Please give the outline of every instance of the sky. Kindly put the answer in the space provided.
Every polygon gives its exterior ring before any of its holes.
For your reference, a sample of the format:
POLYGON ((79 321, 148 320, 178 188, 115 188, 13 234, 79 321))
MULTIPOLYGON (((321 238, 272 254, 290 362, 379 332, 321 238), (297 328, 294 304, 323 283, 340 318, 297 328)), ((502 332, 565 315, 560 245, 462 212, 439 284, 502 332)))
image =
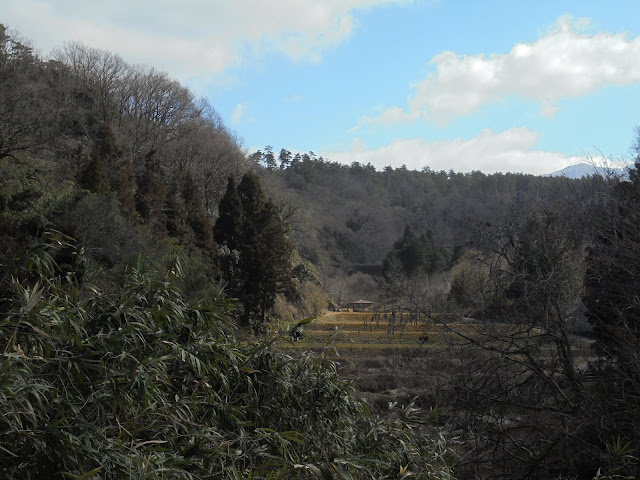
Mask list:
POLYGON ((387 166, 414 169, 497 172, 550 173, 580 162, 608 159, 616 162, 632 159, 640 108, 640 2, 636 0, 534 0, 0 0, 0 22, 31 41, 45 59, 53 49, 73 41, 117 53, 131 64, 142 64, 166 71, 201 97, 207 98, 249 153, 269 145, 276 151, 312 152, 331 161, 370 163, 380 170, 387 166))

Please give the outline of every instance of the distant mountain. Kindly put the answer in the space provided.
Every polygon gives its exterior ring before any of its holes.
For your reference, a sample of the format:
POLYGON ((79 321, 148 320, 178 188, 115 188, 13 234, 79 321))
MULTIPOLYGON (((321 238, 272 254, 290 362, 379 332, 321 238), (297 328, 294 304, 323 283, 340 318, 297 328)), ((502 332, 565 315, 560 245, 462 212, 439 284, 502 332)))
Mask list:
POLYGON ((573 179, 579 179, 587 176, 598 175, 605 177, 611 174, 622 177, 626 177, 628 175, 625 168, 609 168, 601 166, 598 166, 586 163, 580 163, 565 168, 549 174, 544 175, 542 176, 561 177, 565 177, 573 179))

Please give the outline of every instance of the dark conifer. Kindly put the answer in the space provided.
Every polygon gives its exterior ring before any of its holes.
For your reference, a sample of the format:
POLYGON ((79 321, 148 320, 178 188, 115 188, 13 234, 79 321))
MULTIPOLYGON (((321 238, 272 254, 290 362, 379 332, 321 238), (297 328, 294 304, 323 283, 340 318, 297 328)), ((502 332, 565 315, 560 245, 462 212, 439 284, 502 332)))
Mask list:
POLYGON ((243 213, 242 204, 234 178, 231 175, 228 180, 227 188, 225 194, 221 200, 218 208, 219 214, 214 226, 214 238, 219 245, 225 245, 231 250, 238 249, 240 245, 240 235, 243 219, 243 213))
POLYGON ((277 208, 272 201, 268 200, 261 214, 261 220, 260 243, 263 251, 259 262, 261 269, 261 283, 258 289, 259 295, 260 315, 262 324, 266 321, 266 312, 272 308, 277 294, 285 292, 291 283, 291 264, 292 246, 287 237, 277 208))
POLYGON ((88 162, 79 174, 78 181, 80 187, 99 194, 106 195, 110 194, 111 190, 109 179, 107 173, 106 167, 99 153, 94 152, 88 160, 88 162))
POLYGON ((153 150, 146 155, 145 168, 144 173, 140 179, 136 197, 136 207, 140 215, 152 229, 155 233, 162 234, 166 233, 166 217, 164 209, 166 197, 163 181, 163 172, 159 162, 153 150))
POLYGON ((182 196, 187 215, 186 222, 193 233, 194 244, 200 248, 207 249, 213 248, 214 243, 212 224, 205 214, 198 187, 190 171, 186 171, 182 188, 182 196))
POLYGON ((191 231, 186 222, 187 212, 181 192, 181 182, 175 177, 170 177, 167 186, 164 205, 164 211, 166 223, 166 229, 169 236, 179 239, 186 239, 189 235, 191 231))
POLYGON ((291 261, 292 247, 286 236, 284 228, 276 206, 270 201, 266 200, 257 175, 250 172, 243 176, 236 190, 234 180, 229 180, 226 194, 220 205, 220 216, 216 224, 216 239, 239 255, 237 264, 221 268, 232 293, 241 300, 244 310, 242 322, 247 327, 252 319, 256 319, 259 326, 266 321, 267 313, 273 307, 277 293, 283 292, 290 284, 291 261))
POLYGON ((258 176, 252 172, 248 172, 243 176, 239 185, 238 186, 238 192, 242 206, 244 218, 255 223, 255 219, 258 217, 266 202, 263 190, 262 190, 258 176))
POLYGON ((103 123, 98 130, 96 141, 94 146, 93 153, 98 154, 105 164, 109 178, 111 190, 115 192, 120 203, 122 211, 127 217, 132 218, 136 217, 136 203, 134 195, 136 190, 135 174, 130 159, 124 157, 122 151, 118 145, 117 140, 113 131, 108 123, 103 123))

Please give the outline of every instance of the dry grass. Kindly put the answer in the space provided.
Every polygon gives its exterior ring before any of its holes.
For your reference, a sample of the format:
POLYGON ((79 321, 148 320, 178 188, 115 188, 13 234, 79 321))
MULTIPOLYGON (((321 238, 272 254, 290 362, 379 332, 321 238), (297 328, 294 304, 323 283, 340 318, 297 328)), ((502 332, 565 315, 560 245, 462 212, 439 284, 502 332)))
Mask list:
MULTIPOLYGON (((435 319, 422 316, 418 319, 412 318, 407 314, 397 315, 394 320, 390 315, 377 315, 373 313, 353 312, 327 312, 304 327, 302 340, 293 344, 294 348, 301 349, 320 348, 330 343, 343 348, 370 348, 374 350, 379 350, 392 346, 398 348, 428 348, 441 347, 462 341, 458 336, 451 333, 449 329, 435 319)), ((465 331, 473 335, 474 327, 473 323, 463 323, 457 322, 454 326, 457 331, 465 331)))
MULTIPOLYGON (((323 351, 329 347, 329 355, 338 362, 340 370, 344 377, 352 381, 375 410, 386 409, 390 401, 404 404, 413 401, 427 410, 446 405, 451 386, 450 378, 458 373, 464 358, 467 340, 453 332, 458 332, 469 338, 477 338, 488 327, 467 319, 449 320, 446 325, 439 321, 445 317, 423 317, 418 321, 411 321, 408 315, 396 316, 395 323, 390 322, 390 317, 376 316, 372 313, 348 312, 327 312, 304 327, 303 337, 299 342, 288 342, 288 347, 297 349, 323 351), (457 345, 464 348, 450 348, 457 345)), ((576 341, 574 353, 578 356, 589 355, 590 346, 576 341)), ((514 325, 491 325, 495 334, 510 332, 514 325)), ((552 346, 543 346, 543 350, 552 346)))
POLYGON ((428 410, 444 401, 438 392, 438 385, 443 383, 441 376, 446 375, 456 361, 446 360, 446 349, 455 339, 446 327, 424 316, 416 322, 407 315, 397 315, 393 324, 390 315, 377 317, 372 313, 348 312, 327 312, 304 327, 302 340, 288 345, 296 349, 315 350, 320 351, 330 347, 329 354, 338 364, 340 371, 345 378, 351 380, 373 408, 380 411, 388 408, 389 401, 406 404, 418 398, 417 404, 428 410))

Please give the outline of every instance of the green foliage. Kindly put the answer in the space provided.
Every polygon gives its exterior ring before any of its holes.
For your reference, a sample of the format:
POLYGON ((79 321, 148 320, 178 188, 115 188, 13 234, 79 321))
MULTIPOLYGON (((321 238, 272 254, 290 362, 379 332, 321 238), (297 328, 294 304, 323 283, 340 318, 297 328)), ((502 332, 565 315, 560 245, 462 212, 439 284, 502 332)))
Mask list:
POLYGON ((153 150, 147 154, 145 168, 142 176, 138 184, 138 188, 136 194, 136 206, 140 216, 144 219, 154 232, 161 235, 166 232, 166 217, 164 209, 166 197, 163 179, 163 170, 153 150))
POLYGON ((190 229, 186 222, 187 212, 181 193, 180 183, 176 177, 169 179, 167 183, 166 194, 164 206, 164 211, 166 214, 166 227, 168 235, 174 238, 182 240, 186 243, 185 239, 189 238, 190 233, 190 229))
POLYGON ((449 253, 435 243, 430 232, 426 232, 417 237, 410 226, 406 226, 403 236, 395 242, 392 249, 387 255, 383 263, 383 274, 387 283, 393 290, 404 289, 401 285, 405 280, 421 274, 430 275, 449 267, 449 253))
POLYGON ((570 233, 570 219, 561 212, 553 209, 532 211, 515 234, 508 259, 510 273, 507 277, 508 284, 504 293, 509 315, 525 317, 530 321, 545 324, 554 316, 565 318, 579 300, 582 276, 581 246, 570 233))
POLYGON ((436 439, 411 418, 414 411, 410 406, 384 421, 370 418, 365 405, 356 399, 352 387, 338 378, 335 365, 326 356, 316 359, 307 354, 295 358, 278 351, 271 342, 246 345, 236 344, 224 316, 231 304, 223 297, 211 298, 205 303, 186 304, 172 280, 182 272, 179 263, 165 276, 133 268, 124 273, 111 293, 86 285, 79 289, 72 277, 58 276, 54 257, 58 248, 71 248, 68 239, 59 236, 57 241, 34 245, 27 260, 31 273, 10 281, 10 302, 0 326, 0 401, 3 413, 0 419, 0 471, 3 478, 276 478, 315 478, 318 472, 338 478, 395 478, 400 468, 414 473, 416 478, 451 478, 448 453, 443 439, 436 439))
POLYGON ((213 247, 214 242, 212 224, 205 214, 199 190, 191 172, 187 171, 184 178, 182 188, 182 197, 184 200, 184 205, 186 212, 186 224, 190 227, 195 245, 203 249, 209 249, 213 247))
POLYGON ((55 218, 57 228, 66 232, 72 233, 86 253, 86 257, 88 261, 110 268, 117 267, 121 269, 128 265, 134 265, 141 252, 145 251, 149 258, 155 259, 158 250, 156 242, 146 227, 134 223, 123 215, 120 205, 115 197, 91 194, 83 192, 78 194, 74 200, 62 214, 55 218))
POLYGON ((463 268, 457 272, 451 283, 449 294, 449 300, 453 302, 457 305, 464 308, 477 306, 474 300, 478 293, 480 283, 477 272, 470 268, 463 268))
POLYGON ((35 231, 51 222, 52 218, 72 199, 73 185, 70 181, 58 181, 49 173, 56 167, 50 162, 36 159, 22 154, 18 160, 7 157, 0 160, 0 221, 21 229, 35 231))
POLYGON ((219 214, 214 226, 214 238, 219 245, 225 245, 231 250, 238 249, 240 245, 240 235, 243 219, 243 213, 242 202, 239 195, 234 177, 230 176, 228 180, 226 191, 219 204, 218 211, 219 214))
POLYGON ((106 195, 110 194, 111 190, 111 186, 109 180, 105 163, 98 151, 92 153, 90 158, 80 173, 78 180, 78 184, 83 188, 95 193, 106 195))
MULTIPOLYGON (((124 156, 123 152, 119 146, 115 135, 111 127, 108 123, 102 123, 98 130, 92 156, 101 159, 106 167, 111 188, 116 194, 121 206, 123 213, 129 218, 135 218, 136 214, 136 208, 134 194, 136 187, 135 175, 133 169, 130 159, 124 156)), ((104 193, 97 190, 91 190, 100 193, 104 193)))
POLYGON ((290 284, 292 246, 286 237, 277 209, 269 199, 256 217, 253 224, 250 215, 245 218, 243 233, 243 242, 241 252, 241 263, 244 274, 242 297, 245 308, 245 314, 257 314, 262 324, 266 321, 266 312, 272 308, 277 294, 285 292, 290 284))
POLYGON ((247 172, 236 189, 234 180, 229 180, 226 193, 219 206, 219 218, 215 225, 216 237, 222 244, 220 259, 224 280, 229 283, 230 292, 238 297, 243 305, 242 323, 248 326, 253 318, 259 327, 265 323, 268 313, 273 307, 278 294, 286 292, 291 284, 291 260, 293 249, 286 235, 278 209, 271 200, 266 200, 257 175, 247 172))

